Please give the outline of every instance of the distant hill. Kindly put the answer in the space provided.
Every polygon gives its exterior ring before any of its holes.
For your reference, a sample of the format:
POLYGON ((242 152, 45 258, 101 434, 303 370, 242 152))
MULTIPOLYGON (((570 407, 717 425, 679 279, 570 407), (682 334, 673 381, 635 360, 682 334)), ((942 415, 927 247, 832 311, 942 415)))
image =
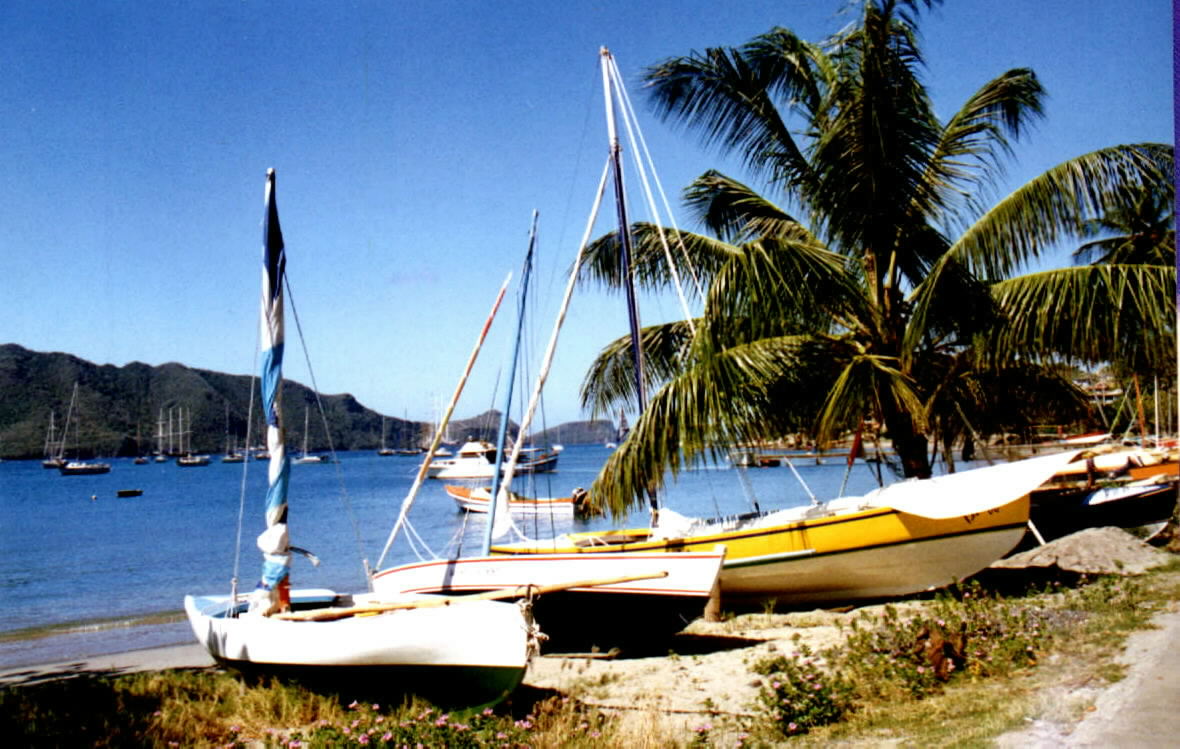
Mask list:
POLYGON ((538 445, 551 444, 601 444, 614 439, 615 427, 609 420, 590 420, 567 422, 534 435, 534 440, 538 445))
MULTIPOLYGON (((229 435, 240 445, 245 442, 251 391, 257 384, 252 377, 192 368, 175 362, 153 367, 136 361, 121 367, 94 364, 69 354, 34 352, 15 344, 0 344, 0 458, 41 458, 52 412, 55 418, 59 440, 75 382, 79 388, 75 419, 67 443, 68 456, 127 456, 155 451, 160 419, 166 432, 169 411, 176 431, 182 409, 187 423, 191 414, 191 443, 193 452, 215 454, 225 450, 227 423, 229 435)), ((338 450, 366 450, 379 448, 384 418, 388 447, 426 444, 433 425, 384 415, 366 407, 349 394, 320 395, 333 446, 338 450)), ((302 446, 303 408, 312 409, 309 431, 309 450, 327 450, 329 445, 311 388, 286 379, 283 389, 289 445, 302 446)), ((566 444, 604 441, 599 429, 610 422, 575 422, 550 429, 548 441, 539 434, 536 443, 559 442, 566 444)), ((500 412, 492 410, 471 418, 453 420, 449 432, 457 440, 476 438, 494 440, 500 412)), ((249 438, 256 444, 261 444, 259 416, 255 415, 249 438)))

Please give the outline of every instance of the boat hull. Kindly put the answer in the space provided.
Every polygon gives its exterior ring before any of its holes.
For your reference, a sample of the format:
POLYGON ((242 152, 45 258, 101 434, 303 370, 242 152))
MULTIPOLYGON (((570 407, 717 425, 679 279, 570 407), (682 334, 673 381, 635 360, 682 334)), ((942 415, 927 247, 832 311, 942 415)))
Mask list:
MULTIPOLYGON (((928 518, 888 508, 869 508, 775 523, 776 513, 760 518, 740 518, 690 536, 653 539, 648 529, 639 529, 569 534, 560 538, 568 544, 557 548, 546 542, 493 546, 492 554, 520 554, 558 552, 589 555, 622 551, 660 554, 699 551, 722 543, 727 551, 719 580, 722 599, 728 604, 775 600, 783 605, 872 599, 910 594, 940 587, 974 574, 1011 550, 1023 535, 1028 520, 1029 502, 1027 495, 990 511, 949 518, 928 518)), ((785 511, 783 516, 801 515, 785 511)))
MULTIPOLYGON (((449 706, 489 705, 507 696, 523 679, 529 658, 530 622, 524 611, 517 605, 493 601, 473 601, 457 606, 415 608, 327 621, 291 621, 245 613, 245 602, 231 603, 228 596, 185 596, 185 610, 196 637, 216 661, 249 676, 272 676, 296 680, 313 687, 368 694, 415 694, 449 706)), ((337 600, 329 591, 293 592, 292 607, 299 610, 314 599, 324 606, 337 600)))
POLYGON ((111 469, 110 464, 103 463, 76 462, 72 461, 58 466, 59 472, 63 475, 69 476, 88 475, 93 475, 109 473, 111 469))
POLYGON ((377 595, 394 596, 416 593, 473 594, 512 588, 527 596, 530 589, 576 581, 602 580, 648 575, 652 578, 545 593, 534 598, 533 613, 546 640, 542 643, 542 651, 555 652, 638 644, 661 639, 677 632, 702 614, 714 592, 725 551, 719 550, 671 555, 617 553, 593 554, 546 554, 465 558, 412 563, 376 573, 372 584, 377 595))
MULTIPOLYGON (((512 494, 507 506, 512 513, 529 515, 542 514, 571 515, 575 513, 576 507, 573 497, 541 498, 528 498, 512 494)), ((490 504, 490 488, 475 488, 462 486, 446 485, 444 490, 456 503, 460 510, 487 514, 490 504)))

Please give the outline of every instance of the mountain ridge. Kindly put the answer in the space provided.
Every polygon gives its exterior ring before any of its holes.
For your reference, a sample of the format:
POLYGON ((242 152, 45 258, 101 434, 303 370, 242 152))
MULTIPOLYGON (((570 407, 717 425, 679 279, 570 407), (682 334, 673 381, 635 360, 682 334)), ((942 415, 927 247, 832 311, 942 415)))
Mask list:
MULTIPOLYGON (((175 361, 153 366, 136 360, 125 365, 97 364, 65 352, 36 352, 13 343, 0 344, 0 458, 42 458, 52 411, 55 415, 56 436, 59 441, 75 382, 78 386, 78 397, 65 452, 69 457, 129 456, 161 450, 157 437, 167 426, 171 411, 174 433, 182 411, 191 428, 191 450, 196 453, 221 453, 227 448, 227 436, 242 447, 248 434, 253 443, 260 444, 260 419, 256 414, 248 431, 247 419, 255 377, 236 375, 191 367, 175 361)), ((386 445, 394 448, 424 445, 432 434, 432 424, 382 414, 361 404, 352 394, 319 394, 325 418, 317 419, 316 392, 302 384, 285 378, 282 391, 288 444, 299 447, 303 439, 302 410, 311 409, 308 449, 322 452, 331 446, 340 451, 380 448, 384 421, 386 445)), ((534 435, 535 444, 560 443, 603 442, 614 430, 609 420, 570 422, 534 435)), ((450 432, 459 439, 494 439, 501 414, 493 408, 471 418, 452 420, 450 432)))

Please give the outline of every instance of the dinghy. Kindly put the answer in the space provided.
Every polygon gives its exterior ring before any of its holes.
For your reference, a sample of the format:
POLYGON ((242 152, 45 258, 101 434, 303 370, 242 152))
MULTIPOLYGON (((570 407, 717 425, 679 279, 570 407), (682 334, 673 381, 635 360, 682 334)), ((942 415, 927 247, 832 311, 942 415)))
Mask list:
POLYGON ((189 595, 184 599, 185 610, 196 637, 218 663, 246 674, 294 678, 313 686, 358 693, 417 694, 448 705, 467 706, 491 704, 509 694, 523 679, 535 637, 527 607, 503 601, 440 601, 426 597, 403 597, 395 602, 366 593, 352 597, 327 590, 290 590, 291 554, 300 553, 318 563, 314 556, 290 544, 287 525, 287 491, 291 462, 286 450, 281 398, 284 339, 283 286, 286 262, 274 193, 275 177, 271 169, 266 180, 261 314, 262 366, 260 385, 270 459, 265 528, 257 543, 264 556, 262 578, 251 596, 240 595, 232 586, 229 595, 189 595), (323 620, 305 614, 328 609, 348 612, 323 620))

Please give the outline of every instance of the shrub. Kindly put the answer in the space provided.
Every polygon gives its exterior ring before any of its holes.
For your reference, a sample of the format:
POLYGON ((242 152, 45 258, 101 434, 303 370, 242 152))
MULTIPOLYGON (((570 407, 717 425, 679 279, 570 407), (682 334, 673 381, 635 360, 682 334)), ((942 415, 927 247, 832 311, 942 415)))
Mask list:
POLYGON ((777 656, 759 661, 752 669, 766 678, 759 694, 759 702, 777 729, 785 735, 804 733, 815 727, 839 721, 852 706, 853 686, 838 674, 826 674, 807 647, 803 645, 801 652, 786 656, 777 656))

